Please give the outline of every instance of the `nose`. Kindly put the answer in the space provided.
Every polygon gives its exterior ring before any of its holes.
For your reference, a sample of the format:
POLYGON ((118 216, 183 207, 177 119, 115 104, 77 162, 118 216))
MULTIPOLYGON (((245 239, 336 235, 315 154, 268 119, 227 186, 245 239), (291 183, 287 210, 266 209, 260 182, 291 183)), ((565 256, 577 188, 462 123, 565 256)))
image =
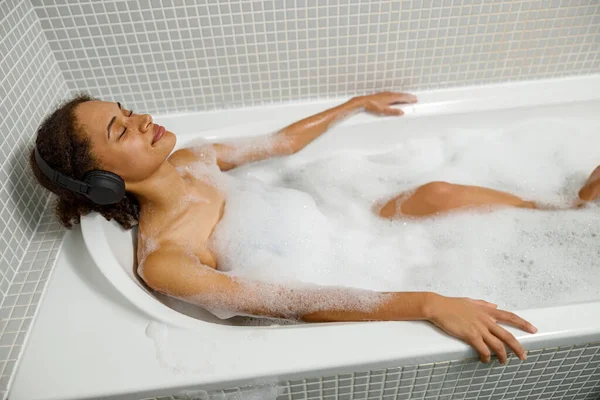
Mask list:
POLYGON ((139 128, 142 133, 143 133, 147 132, 149 128, 153 121, 151 115, 147 114, 142 114, 141 116, 140 114, 139 124, 139 128))

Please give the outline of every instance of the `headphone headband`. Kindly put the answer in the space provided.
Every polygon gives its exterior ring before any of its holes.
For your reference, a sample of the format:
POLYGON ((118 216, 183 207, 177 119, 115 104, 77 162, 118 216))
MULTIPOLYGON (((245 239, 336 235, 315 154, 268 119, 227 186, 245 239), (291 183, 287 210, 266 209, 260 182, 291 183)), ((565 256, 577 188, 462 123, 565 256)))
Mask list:
POLYGON ((36 163, 45 176, 62 187, 74 192, 82 194, 87 196, 91 190, 91 186, 83 181, 77 180, 61 173, 55 170, 46 163, 39 153, 36 145, 34 150, 36 163))

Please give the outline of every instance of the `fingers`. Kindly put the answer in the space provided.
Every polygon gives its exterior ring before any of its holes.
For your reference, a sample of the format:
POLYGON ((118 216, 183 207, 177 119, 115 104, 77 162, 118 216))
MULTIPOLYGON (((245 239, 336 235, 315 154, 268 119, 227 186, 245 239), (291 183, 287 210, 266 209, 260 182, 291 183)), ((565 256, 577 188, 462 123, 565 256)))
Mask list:
POLYGON ((532 333, 538 332, 536 328, 530 323, 513 313, 502 310, 492 310, 493 312, 489 314, 498 321, 507 323, 511 325, 519 328, 527 332, 532 333))
POLYGON ((392 100, 395 103, 414 103, 418 102, 418 100, 416 96, 411 94, 405 93, 394 93, 394 96, 392 100))
POLYGON ((365 106, 366 110, 376 114, 391 116, 400 116, 404 115, 404 111, 399 109, 389 107, 389 105, 404 103, 415 103, 418 101, 417 97, 411 94, 403 93, 382 92, 366 97, 367 102, 365 106))
POLYGON ((512 334, 496 324, 490 324, 489 328, 491 333, 506 344, 519 358, 523 361, 527 359, 526 352, 522 346, 512 334))
POLYGON ((502 364, 506 363, 507 358, 507 354, 506 349, 502 341, 501 341, 490 333, 484 335, 483 339, 485 343, 497 356, 500 363, 502 364))
POLYGON ((385 115, 394 116, 400 116, 404 115, 404 114, 403 110, 400 109, 390 108, 389 107, 382 110, 381 114, 385 115))
POLYGON ((478 353, 480 357, 480 361, 483 363, 489 363, 491 359, 491 353, 488 347, 483 340, 479 337, 478 339, 470 341, 469 343, 478 353))

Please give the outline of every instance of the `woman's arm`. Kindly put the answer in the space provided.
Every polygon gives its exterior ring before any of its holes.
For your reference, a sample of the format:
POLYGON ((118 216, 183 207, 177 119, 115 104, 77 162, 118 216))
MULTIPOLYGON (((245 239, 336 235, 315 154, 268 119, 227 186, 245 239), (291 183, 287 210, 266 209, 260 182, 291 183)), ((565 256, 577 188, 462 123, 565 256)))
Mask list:
POLYGON ((354 98, 343 104, 294 123, 284 128, 275 134, 242 140, 230 143, 218 143, 213 145, 217 155, 217 161, 221 170, 228 170, 250 162, 258 161, 272 157, 292 154, 299 151, 326 131, 333 123, 338 122, 358 112, 365 110, 372 113, 382 115, 394 115, 399 116, 403 115, 402 110, 389 107, 390 105, 404 103, 414 103, 418 101, 414 95, 401 93, 383 92, 354 98))
POLYGON ((488 362, 491 356, 490 349, 494 350, 501 362, 505 362, 507 357, 505 343, 523 360, 526 353, 514 336, 496 323, 503 322, 516 326, 532 334, 537 330, 529 323, 514 314, 496 309, 494 304, 463 298, 450 298, 427 292, 402 292, 382 293, 365 290, 335 287, 322 287, 304 284, 293 288, 236 278, 201 264, 197 258, 175 248, 169 249, 162 248, 148 257, 140 268, 140 274, 149 286, 157 291, 209 309, 224 310, 259 316, 295 319, 312 322, 384 320, 391 321, 414 320, 428 320, 449 334, 465 341, 478 351, 483 362, 488 362))

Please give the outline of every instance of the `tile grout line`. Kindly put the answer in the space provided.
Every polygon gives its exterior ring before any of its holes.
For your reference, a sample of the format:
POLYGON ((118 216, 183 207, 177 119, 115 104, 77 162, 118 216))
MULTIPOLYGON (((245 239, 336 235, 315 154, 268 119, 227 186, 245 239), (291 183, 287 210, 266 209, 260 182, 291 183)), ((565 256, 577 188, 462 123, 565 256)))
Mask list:
MULTIPOLYGON (((0 389, 5 391, 2 400, 7 400, 7 396, 10 390, 10 388, 14 379, 23 354, 34 326, 35 321, 47 292, 47 287, 50 281, 61 253, 64 242, 64 231, 60 233, 60 244, 56 248, 56 257, 52 260, 46 259, 45 269, 50 271, 44 283, 39 300, 35 306, 35 313, 30 317, 32 322, 26 332, 21 348, 7 384, 7 388, 0 388, 0 389)), ((52 195, 49 195, 42 215, 48 212, 52 195)), ((42 219, 41 217, 36 228, 36 236, 40 225, 42 219)))

